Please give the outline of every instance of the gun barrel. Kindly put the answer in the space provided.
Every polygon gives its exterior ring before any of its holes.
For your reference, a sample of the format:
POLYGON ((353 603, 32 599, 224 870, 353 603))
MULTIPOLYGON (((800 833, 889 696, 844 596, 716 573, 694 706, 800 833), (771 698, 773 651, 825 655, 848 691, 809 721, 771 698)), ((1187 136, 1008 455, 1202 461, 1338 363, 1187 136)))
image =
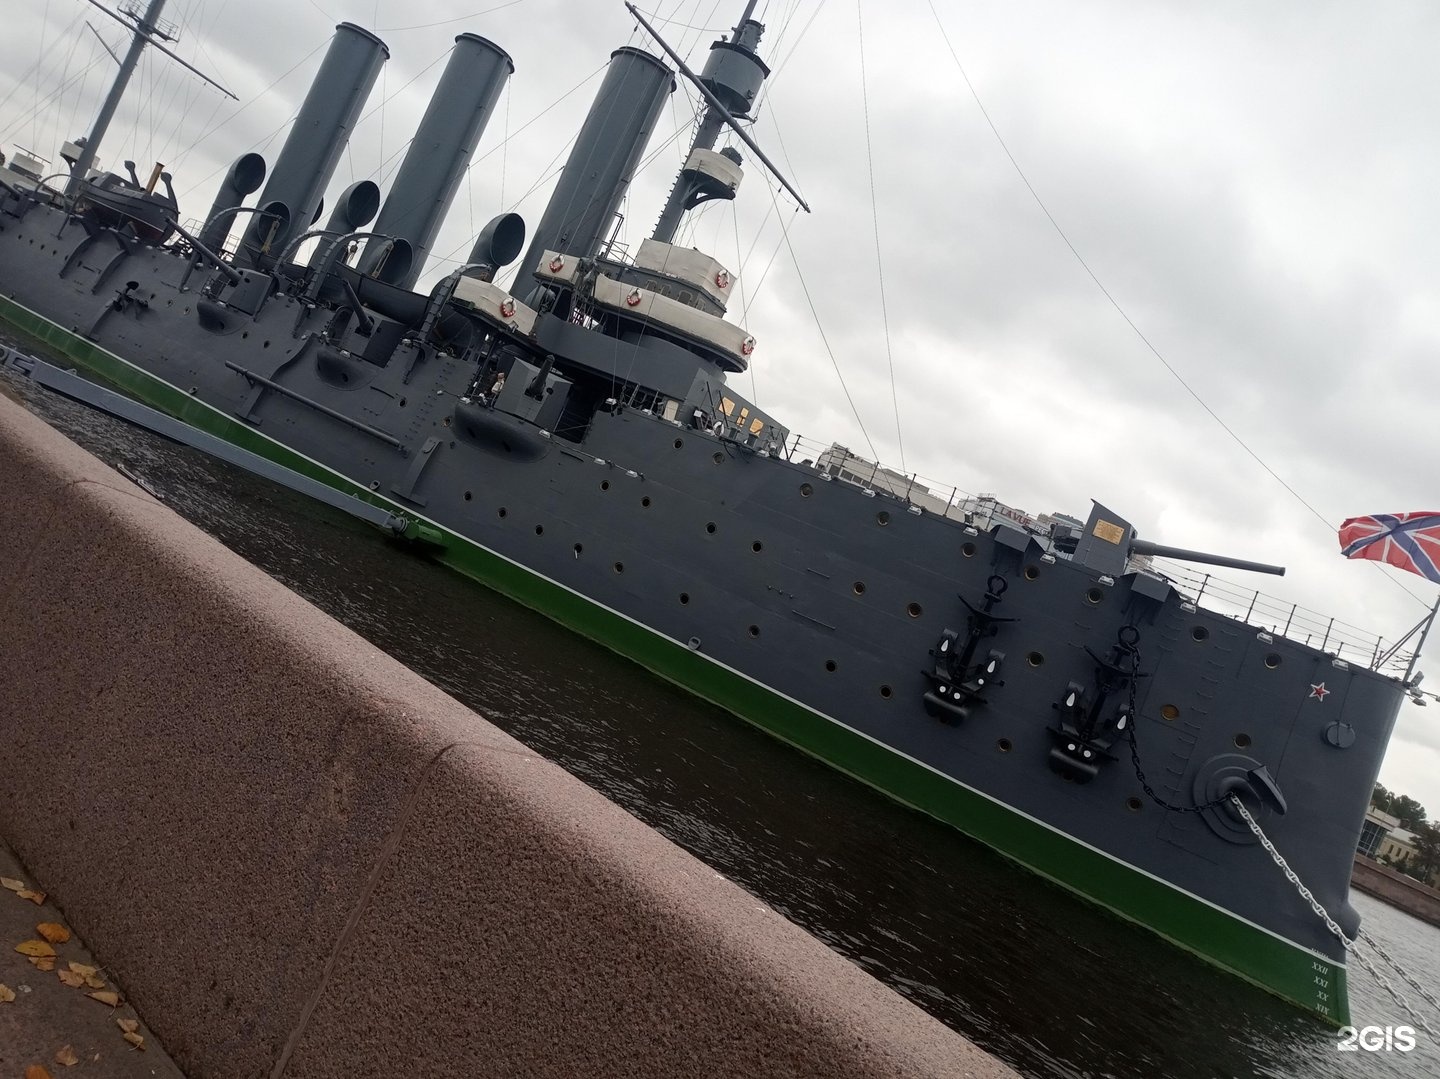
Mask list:
POLYGON ((1130 546, 1131 553, 1138 555, 1154 555, 1186 561, 1283 576, 1286 571, 1284 567, 1238 559, 1220 555, 1174 547, 1141 540, 1133 540, 1130 546))

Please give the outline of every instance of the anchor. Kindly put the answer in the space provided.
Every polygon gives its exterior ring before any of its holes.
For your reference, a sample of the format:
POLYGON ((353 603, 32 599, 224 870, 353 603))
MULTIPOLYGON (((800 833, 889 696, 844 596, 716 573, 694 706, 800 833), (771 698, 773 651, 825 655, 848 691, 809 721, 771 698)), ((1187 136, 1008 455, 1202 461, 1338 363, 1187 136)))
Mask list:
POLYGON ((981 641, 997 634, 1001 623, 1017 621, 992 614, 994 607, 1001 602, 1008 585, 1003 576, 995 575, 989 578, 983 604, 977 608, 962 595, 957 596, 970 611, 963 643, 958 632, 947 628, 930 654, 935 659, 932 668, 923 672, 932 685, 923 698, 926 713, 950 725, 957 725, 965 719, 974 705, 986 703, 983 694, 987 686, 1004 684, 996 676, 1004 663, 1005 653, 991 648, 978 662, 976 656, 981 641))
POLYGON ((1127 624, 1119 630, 1109 658, 1103 658, 1087 647, 1086 651, 1095 663, 1095 682, 1093 695, 1077 682, 1069 682, 1060 700, 1053 705, 1058 714, 1057 724, 1050 731, 1054 744, 1047 759, 1051 770, 1065 778, 1085 784, 1098 775, 1102 762, 1116 759, 1109 751, 1113 743, 1125 735, 1134 719, 1134 681, 1145 676, 1133 670, 1138 655, 1139 629, 1127 624), (1132 691, 1127 699, 1113 714, 1106 709, 1109 699, 1128 688, 1132 691))

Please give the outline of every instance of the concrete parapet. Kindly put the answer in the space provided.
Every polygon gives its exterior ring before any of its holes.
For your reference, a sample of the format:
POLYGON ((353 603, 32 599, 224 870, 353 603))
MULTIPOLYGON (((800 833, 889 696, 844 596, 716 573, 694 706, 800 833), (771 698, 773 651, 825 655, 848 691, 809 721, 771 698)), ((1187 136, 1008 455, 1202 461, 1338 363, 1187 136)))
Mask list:
POLYGON ((1440 891, 1364 855, 1356 853, 1351 885, 1382 900, 1430 924, 1440 926, 1440 891))
POLYGON ((588 1075, 987 1076, 1013 1073, 585 786, 372 647, 190 525, 4 397, 0 397, 0 716, 0 829, 183 1068, 194 1076, 588 1075))

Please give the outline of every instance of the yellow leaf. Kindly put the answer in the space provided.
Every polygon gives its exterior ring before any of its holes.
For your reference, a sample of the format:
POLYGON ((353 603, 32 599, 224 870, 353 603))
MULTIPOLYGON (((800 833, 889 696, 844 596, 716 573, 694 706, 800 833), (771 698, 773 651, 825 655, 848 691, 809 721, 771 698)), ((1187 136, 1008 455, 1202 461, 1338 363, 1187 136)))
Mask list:
POLYGON ((60 1064, 67 1067, 76 1065, 78 1062, 78 1056, 70 1045, 67 1044, 57 1051, 55 1055, 55 1061, 60 1064))
POLYGON ((6 1003, 13 1002, 16 998, 16 992, 4 984, 0 982, 0 1003, 6 1003))
POLYGON ((95 991, 86 995, 91 998, 108 1005, 113 1008, 119 1006, 119 995, 113 991, 95 991))
POLYGON ((40 906, 45 900, 47 893, 23 889, 17 892, 18 897, 22 899, 27 899, 40 906))
POLYGON ((50 972, 54 970, 56 959, 53 957, 30 957, 28 961, 39 970, 43 972, 50 972))
POLYGON ((145 1049, 143 1036, 134 1032, 126 1032, 123 1036, 125 1040, 139 1050, 143 1051, 145 1049))
POLYGON ((117 1018, 116 1021, 118 1027, 125 1033, 131 1033, 138 1030, 138 1020, 131 1018, 117 1018))
POLYGON ((36 926, 37 933, 47 941, 53 944, 61 944, 70 940, 71 936, 69 929, 60 923, 44 922, 36 926))
POLYGON ((104 980, 94 975, 84 977, 85 984, 92 989, 104 989, 106 984, 104 980))
POLYGON ((49 943, 39 940, 30 940, 23 942, 15 947, 16 951, 24 955, 35 957, 54 957, 56 953, 49 943))
POLYGON ((26 889, 26 885, 21 881, 12 878, 4 877, 0 877, 0 886, 12 891, 18 892, 26 889))
POLYGON ((92 977, 98 973, 98 968, 73 961, 67 963, 69 970, 84 977, 92 977))
POLYGON ((24 1079, 52 1079, 49 1073, 43 1066, 37 1065, 29 1065, 24 1072, 24 1079))
POLYGON ((72 971, 67 970, 57 971, 58 978, 67 986, 73 988, 77 988, 85 984, 85 979, 80 975, 72 971))

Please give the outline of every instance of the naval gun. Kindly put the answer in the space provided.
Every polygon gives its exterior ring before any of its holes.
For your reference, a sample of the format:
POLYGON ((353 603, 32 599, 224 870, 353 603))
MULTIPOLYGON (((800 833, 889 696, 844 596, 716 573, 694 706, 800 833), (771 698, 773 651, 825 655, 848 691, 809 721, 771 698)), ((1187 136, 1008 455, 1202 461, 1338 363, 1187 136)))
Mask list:
POLYGON ((1185 561, 1283 576, 1285 567, 1170 546, 1138 539, 1134 528, 1129 522, 1100 503, 1095 502, 1088 520, 1075 546, 1073 560, 1103 574, 1115 576, 1125 573, 1130 556, 1160 556, 1185 561))

